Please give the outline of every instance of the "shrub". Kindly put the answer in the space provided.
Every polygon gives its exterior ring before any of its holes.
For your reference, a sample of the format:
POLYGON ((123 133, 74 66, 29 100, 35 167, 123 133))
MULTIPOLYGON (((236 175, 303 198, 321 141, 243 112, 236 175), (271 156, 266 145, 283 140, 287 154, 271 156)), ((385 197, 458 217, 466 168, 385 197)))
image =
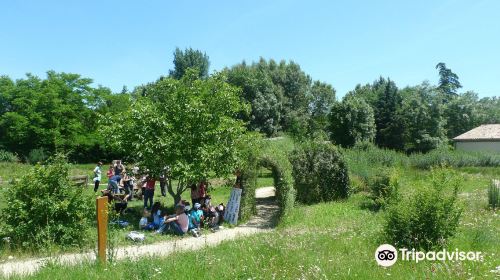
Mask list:
POLYGON ((448 169, 438 169, 431 172, 431 186, 424 186, 415 190, 411 195, 400 199, 396 202, 388 206, 388 210, 385 219, 384 231, 387 239, 397 247, 413 248, 418 249, 429 250, 437 248, 441 248, 445 245, 448 238, 454 235, 461 213, 461 209, 457 204, 457 198, 459 183, 459 177, 452 171, 448 169))
POLYGON ((46 152, 43 148, 38 148, 30 151, 26 158, 26 162, 33 164, 40 163, 46 160, 47 160, 48 156, 46 152))
POLYGON ((293 151, 290 157, 293 168, 293 176, 295 183, 295 188, 297 191, 297 197, 298 201, 308 204, 324 201, 330 201, 341 198, 346 198, 349 193, 349 178, 346 164, 342 155, 336 147, 329 143, 315 143, 314 142, 304 144, 293 151))
POLYGON ((14 154, 10 152, 4 150, 0 150, 0 162, 17 162, 19 161, 18 157, 14 154))
POLYGON ((73 185, 68 177, 69 166, 63 156, 58 155, 53 158, 45 165, 36 165, 9 188, 6 194, 6 206, 3 210, 2 221, 3 228, 2 232, 11 239, 13 244, 21 248, 40 249, 53 244, 66 246, 81 245, 85 241, 86 231, 90 224, 95 211, 94 200, 89 196, 84 194, 82 189, 73 185))
POLYGON ((494 209, 496 209, 500 204, 500 181, 496 180, 492 180, 492 182, 488 190, 488 202, 490 207, 494 209))
POLYGON ((399 176, 395 169, 382 169, 384 170, 379 170, 378 174, 370 178, 368 184, 370 192, 370 197, 373 201, 375 210, 382 208, 384 208, 393 201, 397 199, 398 195, 399 181, 399 176))

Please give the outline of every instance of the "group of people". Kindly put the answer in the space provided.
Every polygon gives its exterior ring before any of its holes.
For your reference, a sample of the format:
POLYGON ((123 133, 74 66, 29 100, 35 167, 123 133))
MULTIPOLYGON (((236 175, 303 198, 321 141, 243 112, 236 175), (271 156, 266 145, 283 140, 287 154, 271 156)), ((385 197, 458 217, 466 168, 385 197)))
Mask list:
MULTIPOLYGON (((175 214, 169 215, 164 215, 161 210, 161 205, 158 201, 153 204, 156 179, 146 170, 141 174, 137 167, 132 168, 132 172, 128 174, 126 168, 121 161, 113 161, 107 172, 108 182, 107 188, 102 191, 103 196, 107 196, 109 203, 114 203, 114 207, 117 212, 122 213, 127 207, 129 201, 133 200, 135 194, 138 196, 142 195, 144 202, 143 216, 140 220, 139 227, 145 230, 154 230, 156 234, 171 233, 178 235, 184 235, 189 231, 197 238, 201 233, 200 229, 206 227, 215 231, 223 221, 225 207, 223 203, 216 206, 212 205, 210 196, 207 192, 207 180, 202 180, 198 184, 194 183, 190 185, 190 191, 191 203, 182 199, 175 207, 175 214)), ((94 170, 94 192, 97 192, 101 181, 101 174, 102 162, 99 162, 94 170)), ((160 187, 162 192, 162 196, 166 196, 165 188, 168 170, 168 168, 164 168, 162 173, 159 177, 160 187)))
POLYGON ((162 215, 161 206, 160 202, 155 202, 151 210, 144 209, 143 216, 139 222, 139 228, 146 230, 153 230, 155 234, 160 234, 171 233, 177 235, 183 235, 189 232, 195 237, 199 237, 201 234, 201 228, 207 227, 213 231, 218 230, 220 225, 223 221, 225 207, 223 203, 216 206, 212 206, 210 197, 208 195, 203 204, 196 202, 191 207, 190 203, 184 200, 175 205, 175 214, 169 215, 162 215))

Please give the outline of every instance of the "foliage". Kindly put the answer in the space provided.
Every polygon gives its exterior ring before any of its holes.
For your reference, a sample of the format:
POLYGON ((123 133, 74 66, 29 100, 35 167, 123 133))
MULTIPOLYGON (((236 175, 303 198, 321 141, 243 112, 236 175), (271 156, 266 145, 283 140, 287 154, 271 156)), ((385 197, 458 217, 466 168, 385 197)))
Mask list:
POLYGON ((335 103, 331 108, 330 119, 330 125, 329 127, 331 140, 335 143, 344 147, 351 147, 358 142, 373 142, 375 135, 375 129, 374 114, 372 109, 363 99, 354 97, 345 97, 342 102, 335 103))
POLYGON ((336 147, 329 143, 317 143, 313 142, 303 144, 293 151, 290 158, 293 168, 293 175, 297 192, 297 200, 301 202, 309 204, 324 201, 331 201, 336 199, 345 198, 349 195, 349 179, 347 166, 342 155, 336 147))
POLYGON ((332 86, 318 81, 313 83, 311 78, 301 70, 300 66, 292 61, 288 62, 284 61, 276 62, 272 59, 268 61, 262 58, 258 62, 248 65, 244 62, 227 69, 229 83, 240 87, 243 91, 243 98, 252 105, 252 113, 241 117, 249 122, 249 129, 262 132, 269 136, 274 136, 280 131, 285 131, 300 137, 309 134, 313 134, 323 129, 330 106, 335 99, 335 92, 332 86))
POLYGON ((68 176, 69 166, 63 156, 57 155, 51 159, 47 165, 37 165, 32 168, 8 189, 6 195, 7 207, 3 209, 2 222, 4 234, 10 238, 15 246, 26 249, 40 249, 55 244, 65 246, 83 245, 86 241, 86 231, 92 222, 95 207, 91 197, 83 193, 83 189, 73 185, 68 176))
POLYGON ((451 150, 444 148, 437 149, 425 154, 416 153, 410 156, 411 165, 421 169, 428 169, 434 166, 464 167, 469 166, 485 166, 483 167, 492 166, 500 166, 500 155, 495 153, 485 152, 475 152, 451 150))
POLYGON ((415 87, 408 87, 401 91, 404 97, 400 111, 398 113, 398 120, 403 128, 402 139, 404 144, 403 148, 407 153, 416 152, 427 152, 442 146, 446 143, 445 131, 444 127, 445 123, 443 107, 439 93, 432 87, 426 83, 415 87))
POLYGON ((201 52, 201 51, 190 48, 183 51, 178 48, 177 47, 173 54, 174 56, 173 65, 174 63, 174 70, 171 70, 169 76, 175 79, 180 79, 187 73, 189 68, 196 69, 196 74, 198 78, 203 79, 208 78, 209 66, 210 65, 209 58, 206 54, 201 52))
POLYGON ((492 181, 488 189, 488 203, 491 208, 495 209, 499 207, 500 205, 500 181, 496 180, 492 180, 492 181))
POLYGON ((28 73, 26 78, 14 81, 5 76, 0 76, 0 100, 1 104, 0 115, 0 146, 9 151, 18 154, 21 159, 25 159, 32 150, 43 149, 48 154, 59 152, 69 153, 70 158, 80 161, 98 160, 103 153, 100 147, 102 141, 96 134, 98 112, 106 107, 106 98, 111 96, 109 89, 91 86, 93 80, 84 78, 77 74, 63 73, 58 73, 48 70, 46 79, 41 79, 28 73))
POLYGON ((33 164, 39 163, 45 161, 48 157, 47 152, 42 148, 37 148, 39 149, 34 149, 30 151, 28 155, 26 157, 26 162, 33 164))
POLYGON ((0 162, 18 162, 19 160, 19 158, 14 154, 10 152, 4 150, 0 150, 0 162))
POLYGON ((370 197, 373 201, 375 210, 382 208, 383 209, 389 205, 392 202, 398 199, 399 181, 399 175, 395 169, 383 169, 378 171, 375 176, 369 178, 368 184, 370 192, 370 197))
POLYGON ((159 80, 155 83, 148 86, 143 97, 139 97, 133 101, 131 110, 124 112, 115 118, 106 118, 103 128, 103 132, 114 148, 128 153, 131 160, 144 169, 149 169, 153 177, 158 177, 165 165, 170 167, 170 178, 178 180, 178 184, 175 190, 168 184, 168 191, 175 201, 179 201, 181 195, 187 187, 188 183, 197 181, 210 175, 223 176, 233 173, 238 163, 238 154, 237 143, 245 131, 244 123, 236 118, 238 112, 245 110, 246 106, 240 102, 238 89, 226 83, 223 75, 217 74, 205 80, 201 80, 197 78, 196 70, 190 70, 179 80, 168 78, 159 80))
POLYGON ((292 175, 292 167, 286 153, 280 150, 274 149, 268 149, 264 155, 260 160, 260 164, 272 171, 273 179, 276 192, 276 201, 278 202, 279 210, 278 218, 280 222, 286 217, 287 217, 294 207, 296 198, 296 190, 294 187, 294 179, 292 175))
POLYGON ((439 83, 438 89, 442 91, 444 93, 449 96, 452 96, 457 94, 457 90, 462 87, 462 86, 459 81, 458 75, 451 71, 451 69, 447 68, 445 63, 441 62, 436 65, 436 69, 438 69, 440 78, 439 83))
POLYGON ((401 199, 393 204, 389 205, 385 219, 384 232, 389 242, 398 248, 419 249, 427 250, 443 248, 450 237, 454 235, 461 215, 461 209, 457 202, 458 189, 460 184, 460 178, 457 173, 447 169, 434 169, 429 176, 431 184, 417 189, 408 196, 401 199))

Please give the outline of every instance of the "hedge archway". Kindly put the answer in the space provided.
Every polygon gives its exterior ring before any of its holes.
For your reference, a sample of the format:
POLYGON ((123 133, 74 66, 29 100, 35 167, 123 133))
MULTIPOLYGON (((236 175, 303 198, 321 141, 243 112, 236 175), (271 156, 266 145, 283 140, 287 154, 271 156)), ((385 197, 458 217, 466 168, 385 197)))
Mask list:
POLYGON ((258 172, 261 166, 270 169, 272 173, 276 195, 276 200, 279 207, 278 222, 280 222, 290 211, 294 205, 296 192, 293 186, 292 167, 287 155, 281 151, 274 150, 273 152, 265 155, 251 157, 245 169, 241 170, 242 182, 242 196, 240 204, 240 213, 239 213, 241 221, 247 221, 252 215, 256 213, 256 204, 255 193, 257 182, 258 172))

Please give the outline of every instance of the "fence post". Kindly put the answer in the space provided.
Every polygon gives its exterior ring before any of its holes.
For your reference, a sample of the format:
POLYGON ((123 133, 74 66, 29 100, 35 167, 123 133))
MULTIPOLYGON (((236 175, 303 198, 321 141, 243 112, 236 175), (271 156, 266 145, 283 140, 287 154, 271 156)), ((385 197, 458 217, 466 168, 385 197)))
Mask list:
POLYGON ((108 197, 96 197, 97 219, 98 241, 98 257, 101 263, 106 264, 106 253, 107 235, 108 213, 108 197))

